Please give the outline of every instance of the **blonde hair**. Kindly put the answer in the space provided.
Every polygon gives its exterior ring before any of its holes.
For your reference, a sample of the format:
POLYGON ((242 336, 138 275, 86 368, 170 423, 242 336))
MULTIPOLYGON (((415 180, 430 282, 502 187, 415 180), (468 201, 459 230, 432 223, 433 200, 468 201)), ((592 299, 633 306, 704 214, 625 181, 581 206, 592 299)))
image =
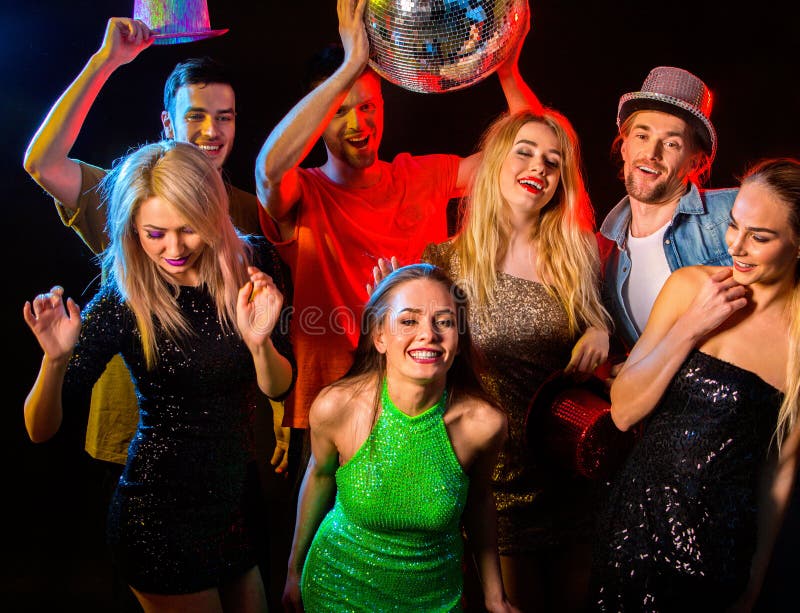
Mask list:
POLYGON ((489 127, 481 141, 482 159, 468 195, 462 202, 462 227, 453 240, 453 248, 460 262, 460 275, 472 303, 482 306, 493 301, 498 269, 508 247, 511 233, 509 208, 501 192, 499 179, 502 166, 520 129, 527 123, 539 123, 550 127, 557 136, 561 152, 561 178, 552 198, 540 213, 539 222, 528 239, 538 242, 537 272, 547 290, 561 302, 567 314, 570 334, 574 335, 590 325, 608 330, 609 318, 600 301, 598 284, 599 274, 599 258, 594 235, 594 214, 583 180, 578 139, 569 121, 557 111, 545 108, 540 115, 529 111, 502 116, 489 127))
POLYGON ((209 292, 216 304, 218 316, 223 328, 236 330, 236 304, 239 287, 247 281, 246 264, 250 259, 250 248, 239 236, 230 219, 228 195, 220 174, 201 151, 192 144, 173 141, 163 141, 143 146, 126 156, 103 181, 107 210, 107 231, 110 242, 102 256, 104 269, 108 272, 110 282, 135 316, 148 368, 153 368, 158 358, 157 328, 176 343, 194 334, 176 302, 181 287, 143 251, 135 224, 136 217, 142 203, 151 198, 157 197, 169 204, 204 242, 205 247, 197 262, 201 285, 209 292))
POLYGON ((798 258, 795 264, 794 287, 787 305, 789 315, 788 344, 788 358, 786 366, 786 391, 779 411, 775 433, 779 447, 797 425, 800 408, 800 160, 785 157, 762 160, 754 164, 744 174, 740 184, 758 183, 769 189, 788 208, 788 220, 798 246, 798 258))

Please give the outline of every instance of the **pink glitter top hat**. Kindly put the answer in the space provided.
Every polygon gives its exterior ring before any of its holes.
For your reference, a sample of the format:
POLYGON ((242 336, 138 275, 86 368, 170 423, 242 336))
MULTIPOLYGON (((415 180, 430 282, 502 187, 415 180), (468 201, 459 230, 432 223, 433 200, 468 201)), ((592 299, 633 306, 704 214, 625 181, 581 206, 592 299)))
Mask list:
POLYGON ((196 41, 217 36, 228 32, 228 28, 212 30, 206 0, 134 0, 133 18, 140 20, 154 31, 155 44, 176 44, 196 41))

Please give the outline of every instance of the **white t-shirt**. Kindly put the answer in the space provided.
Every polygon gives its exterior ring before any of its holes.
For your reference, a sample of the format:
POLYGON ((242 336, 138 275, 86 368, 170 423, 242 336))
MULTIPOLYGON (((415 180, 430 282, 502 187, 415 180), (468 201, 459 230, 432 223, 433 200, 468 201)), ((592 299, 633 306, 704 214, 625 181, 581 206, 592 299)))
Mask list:
POLYGON ((670 223, 667 223, 654 233, 642 238, 633 237, 629 228, 626 247, 631 263, 630 273, 623 288, 623 300, 634 324, 641 335, 649 317, 654 302, 663 285, 671 272, 663 247, 663 237, 670 223))

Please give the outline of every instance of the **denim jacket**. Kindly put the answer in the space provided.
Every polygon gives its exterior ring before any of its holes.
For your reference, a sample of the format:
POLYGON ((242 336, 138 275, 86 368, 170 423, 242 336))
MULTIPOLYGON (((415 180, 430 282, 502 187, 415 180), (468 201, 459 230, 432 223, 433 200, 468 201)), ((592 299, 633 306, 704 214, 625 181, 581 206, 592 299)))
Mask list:
MULTIPOLYGON (((684 266, 695 265, 730 265, 732 260, 727 250, 725 236, 730 220, 730 213, 738 188, 702 190, 692 183, 689 191, 681 198, 671 221, 664 235, 664 252, 671 271, 684 266)), ((623 288, 630 272, 630 258, 626 245, 631 216, 630 200, 627 196, 608 213, 597 235, 601 255, 602 293, 603 301, 614 321, 615 333, 628 352, 640 335, 625 307, 623 296, 623 288)))

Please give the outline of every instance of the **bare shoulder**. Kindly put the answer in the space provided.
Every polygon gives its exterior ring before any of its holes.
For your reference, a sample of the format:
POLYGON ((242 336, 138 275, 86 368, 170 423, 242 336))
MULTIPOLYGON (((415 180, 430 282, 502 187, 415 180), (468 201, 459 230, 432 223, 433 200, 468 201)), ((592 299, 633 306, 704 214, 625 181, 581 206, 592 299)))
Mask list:
POLYGON ((679 268, 672 272, 665 284, 663 289, 663 293, 691 298, 696 294, 699 289, 711 276, 720 271, 725 270, 726 267, 697 265, 679 268))
POLYGON ((339 404, 336 399, 341 395, 341 391, 334 387, 329 386, 322 389, 316 397, 309 410, 309 427, 316 431, 320 431, 339 421, 342 417, 338 408, 339 404))
POLYGON ((319 392, 310 409, 309 416, 310 428, 336 427, 351 419, 353 415, 364 402, 365 394, 370 386, 365 381, 353 380, 326 386, 319 392))
POLYGON ((483 444, 505 440, 507 433, 507 417, 503 411, 481 399, 473 397, 466 397, 459 400, 448 412, 452 412, 454 417, 463 424, 463 430, 473 437, 476 443, 485 442, 483 444))
POLYGON ((725 269, 728 267, 716 266, 694 265, 676 269, 669 277, 670 282, 676 285, 689 287, 696 286, 703 283, 707 279, 717 272, 725 269))

